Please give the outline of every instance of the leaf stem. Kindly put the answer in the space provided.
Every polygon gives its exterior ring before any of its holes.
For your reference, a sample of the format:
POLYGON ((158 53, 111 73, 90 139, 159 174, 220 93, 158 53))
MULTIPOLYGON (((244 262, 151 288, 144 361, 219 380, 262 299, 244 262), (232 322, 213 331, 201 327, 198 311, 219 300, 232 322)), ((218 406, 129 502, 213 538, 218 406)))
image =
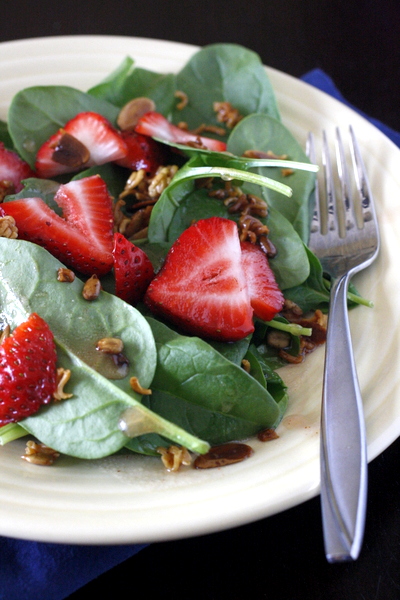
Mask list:
POLYGON ((24 428, 19 425, 15 423, 10 423, 0 428, 0 445, 3 446, 8 443, 25 436, 29 434, 24 428))
POLYGON ((277 320, 273 319, 273 320, 267 322, 267 325, 276 329, 287 332, 294 336, 310 336, 312 333, 312 328, 307 328, 295 323, 287 323, 277 320))

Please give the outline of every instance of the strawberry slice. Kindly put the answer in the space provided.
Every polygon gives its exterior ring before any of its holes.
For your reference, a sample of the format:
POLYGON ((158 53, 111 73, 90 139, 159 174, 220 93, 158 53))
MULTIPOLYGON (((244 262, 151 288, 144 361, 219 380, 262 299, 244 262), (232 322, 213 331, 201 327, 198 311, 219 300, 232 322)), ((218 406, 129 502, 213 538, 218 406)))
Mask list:
POLYGON ((27 198, 4 203, 2 207, 4 213, 14 217, 18 230, 18 237, 35 243, 45 248, 62 262, 86 275, 96 274, 101 276, 110 271, 113 265, 112 249, 113 245, 113 225, 112 202, 104 182, 98 175, 60 185, 54 199, 63 210, 65 218, 60 217, 40 198, 27 198))
POLYGON ((151 262, 143 250, 136 246, 132 243, 120 233, 114 233, 114 247, 113 251, 115 284, 115 295, 127 302, 134 305, 141 301, 149 284, 154 276, 154 270, 151 262))
POLYGON ((18 326, 10 336, 5 338, 0 346, 0 427, 11 422, 16 422, 38 411, 41 406, 50 402, 57 386, 56 371, 57 354, 52 332, 45 321, 37 313, 32 313, 27 321, 18 326))
POLYGON ((253 332, 252 310, 241 260, 241 251, 237 225, 231 220, 218 217, 213 217, 199 221, 185 230, 171 248, 161 269, 150 284, 144 298, 146 304, 153 312, 173 322, 184 331, 201 337, 224 341, 233 341, 241 339, 253 332))
POLYGON ((146 172, 153 173, 157 170, 157 168, 166 162, 166 155, 163 146, 150 137, 140 134, 133 130, 126 130, 121 132, 121 136, 127 147, 127 153, 125 157, 115 162, 119 165, 125 167, 133 171, 144 169, 146 172))
POLYGON ((8 193, 18 193, 23 187, 21 181, 24 179, 35 176, 35 173, 28 164, 20 158, 16 152, 6 149, 3 143, 0 141, 0 183, 5 184, 10 183, 8 193))
POLYGON ((251 305, 256 316, 263 320, 268 321, 272 320, 282 309, 284 302, 284 297, 276 282, 275 277, 269 265, 267 257, 259 247, 249 242, 241 242, 242 258, 242 263, 248 287, 251 305))
POLYGON ((38 151, 36 159, 36 169, 39 176, 45 178, 50 178, 61 174, 73 172, 89 167, 119 160, 127 155, 127 147, 119 132, 111 125, 107 119, 97 113, 91 112, 82 112, 72 119, 62 128, 45 142, 38 151))
POLYGON ((226 151, 226 143, 221 141, 210 138, 197 135, 184 130, 172 124, 162 115, 156 112, 148 112, 140 118, 135 128, 136 132, 170 142, 184 145, 195 144, 200 144, 208 149, 221 152, 226 151))
POLYGON ((112 251, 113 241, 113 203, 106 184, 99 175, 92 176, 72 181, 59 187, 54 199, 63 212, 63 217, 72 225, 79 229, 85 236, 89 238, 94 246, 100 251, 106 248, 108 253, 112 251))

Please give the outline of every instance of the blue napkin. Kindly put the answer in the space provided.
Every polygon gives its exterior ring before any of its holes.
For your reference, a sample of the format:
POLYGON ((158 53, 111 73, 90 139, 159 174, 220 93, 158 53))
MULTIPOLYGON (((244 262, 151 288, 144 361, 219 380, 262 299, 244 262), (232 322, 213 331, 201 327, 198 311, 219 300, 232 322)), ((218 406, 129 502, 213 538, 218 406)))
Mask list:
MULTIPOLYGON (((90 546, 66 545, 18 540, 0 537, 0 600, 23 600, 41 598, 45 600, 63 600, 98 576, 139 552, 146 545, 104 546, 90 546)), ((367 118, 368 117, 345 100, 329 76, 319 69, 314 69, 303 76, 302 80, 333 96, 367 118)), ((400 134, 374 119, 368 119, 396 144, 400 147, 400 134)))
POLYGON ((301 77, 302 80, 327 93, 337 99, 368 120, 372 124, 382 131, 386 136, 398 146, 400 147, 400 132, 395 131, 378 120, 370 117, 347 101, 342 95, 332 80, 323 70, 317 68, 308 72, 301 77))

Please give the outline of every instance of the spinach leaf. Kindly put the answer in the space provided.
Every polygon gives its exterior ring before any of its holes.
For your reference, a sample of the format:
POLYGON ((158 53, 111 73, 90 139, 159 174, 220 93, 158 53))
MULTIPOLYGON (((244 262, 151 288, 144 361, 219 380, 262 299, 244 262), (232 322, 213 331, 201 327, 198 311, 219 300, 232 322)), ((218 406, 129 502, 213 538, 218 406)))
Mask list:
POLYGON ((176 88, 188 95, 188 105, 181 110, 174 110, 174 122, 186 121, 191 130, 203 123, 210 125, 219 125, 212 103, 224 101, 228 102, 243 115, 248 115, 252 113, 265 113, 279 119, 279 113, 273 89, 266 71, 258 55, 251 51, 236 44, 214 44, 205 47, 195 54, 176 76, 176 88))
MULTIPOLYGON (((61 263, 40 247, 25 241, 0 238, 0 302, 2 318, 13 328, 26 319, 31 312, 37 312, 49 324, 56 341, 60 366, 71 370, 71 381, 66 390, 74 394, 71 399, 44 407, 36 414, 19 423, 44 443, 63 453, 84 458, 96 458, 113 453, 126 444, 127 438, 118 427, 119 418, 124 410, 131 406, 142 421, 146 431, 154 431, 197 451, 206 451, 208 444, 194 438, 147 409, 140 402, 140 396, 131 389, 129 381, 131 376, 136 376, 144 387, 150 386, 155 371, 157 358, 154 340, 150 327, 144 318, 137 310, 114 296, 102 292, 96 302, 86 302, 82 296, 82 282, 77 279, 72 283, 65 284, 57 281, 56 273, 61 263), (120 373, 109 356, 96 351, 97 340, 105 337, 120 337, 124 343, 124 355, 129 359, 129 374, 120 373)), ((137 432, 144 432, 141 425, 137 432)))
POLYGON ((248 182, 261 186, 270 186, 274 187, 282 193, 290 196, 291 191, 288 186, 278 183, 266 177, 255 174, 249 171, 217 165, 215 166, 203 166, 201 155, 196 155, 191 158, 182 168, 178 170, 168 187, 163 191, 159 199, 152 210, 148 232, 148 238, 150 242, 164 242, 168 240, 168 228, 180 203, 194 188, 194 182, 196 179, 218 177, 227 180, 235 180, 248 182))
POLYGON ((2 142, 7 149, 12 150, 14 149, 13 143, 8 130, 8 126, 6 122, 0 120, 0 142, 2 142))
MULTIPOLYGON (((289 160, 308 163, 309 161, 302 148, 285 126, 279 121, 266 115, 254 114, 242 120, 232 132, 229 138, 227 147, 228 151, 240 157, 247 150, 257 150, 265 152, 271 151, 275 154, 288 156, 289 160)), ((271 189, 263 188, 259 190, 258 195, 263 195, 268 205, 278 210, 289 220, 304 242, 308 241, 310 225, 309 199, 315 184, 315 173, 302 170, 294 170, 290 176, 283 176, 281 168, 259 168, 255 171, 290 186, 293 192, 292 197, 288 200, 271 189)))
POLYGON ((110 194, 114 199, 118 197, 122 189, 123 190, 127 180, 128 172, 125 168, 119 166, 113 163, 108 163, 91 167, 74 175, 71 179, 76 180, 98 174, 106 184, 110 194))
POLYGON ((16 149, 21 156, 25 160, 33 167, 35 163, 36 154, 42 144, 46 141, 72 118, 81 112, 90 111, 100 113, 111 122, 115 124, 119 109, 106 101, 70 87, 64 86, 36 86, 18 92, 14 97, 9 108, 8 119, 9 132, 16 149))
POLYGON ((61 214, 61 210, 53 200, 55 194, 59 186, 59 183, 55 181, 36 178, 31 178, 24 180, 24 186, 22 190, 16 194, 6 196, 4 203, 10 202, 17 199, 39 197, 54 210, 57 214, 61 214))
MULTIPOLYGON (((264 428, 255 422, 229 414, 225 414, 213 411, 203 406, 195 404, 189 400, 161 390, 157 390, 149 397, 143 401, 150 409, 164 418, 175 423, 181 428, 195 436, 205 439, 212 445, 220 444, 228 441, 248 438, 264 428)), ((145 436, 148 443, 150 436, 145 436)))
POLYGON ((260 384, 240 367, 228 360, 208 344, 199 338, 180 335, 152 317, 146 318, 151 327, 156 342, 157 354, 157 365, 151 389, 166 393, 214 412, 252 422, 260 428, 269 426, 274 423, 280 412, 274 399, 260 384))
POLYGON ((319 259, 305 246, 310 266, 310 272, 307 278, 301 285, 292 287, 284 291, 286 298, 291 300, 300 306, 304 312, 311 310, 315 310, 318 308, 327 310, 329 302, 329 288, 326 281, 323 277, 323 270, 319 259))
POLYGON ((102 82, 89 90, 88 93, 98 98, 104 99, 116 106, 121 108, 132 99, 138 97, 147 97, 152 99, 155 103, 157 111, 168 117, 170 114, 176 101, 174 97, 175 88, 175 74, 160 74, 135 66, 133 61, 130 57, 126 57, 113 73, 112 73, 102 82))

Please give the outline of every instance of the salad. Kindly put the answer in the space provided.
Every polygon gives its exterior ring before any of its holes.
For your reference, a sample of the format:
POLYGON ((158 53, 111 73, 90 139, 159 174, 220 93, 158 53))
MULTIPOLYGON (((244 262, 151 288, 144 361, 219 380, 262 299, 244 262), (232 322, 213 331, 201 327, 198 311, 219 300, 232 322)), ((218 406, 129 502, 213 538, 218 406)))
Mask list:
MULTIPOLYGON (((201 455, 213 445, 246 438, 278 425, 286 408, 288 392, 277 370, 288 361, 298 362, 320 328, 319 318, 303 319, 305 314, 327 309, 329 285, 315 256, 307 249, 315 171, 297 142, 282 124, 270 82, 258 56, 240 46, 225 44, 205 47, 177 74, 158 74, 137 67, 129 57, 106 80, 86 92, 60 86, 35 87, 20 91, 11 104, 7 124, 2 123, 3 156, 18 155, 19 176, 5 192, 0 209, 3 224, 9 224, 8 236, 0 238, 0 316, 4 333, 0 366, 2 411, 8 401, 4 377, 10 353, 33 319, 41 332, 54 336, 56 355, 47 345, 45 361, 53 375, 58 367, 62 381, 45 377, 42 405, 30 415, 19 417, 0 428, 2 444, 29 433, 54 451, 86 459, 99 458, 123 450, 153 455, 174 443, 201 455), (172 312, 160 310, 166 298, 151 300, 149 291, 165 277, 170 288, 170 257, 189 235, 186 246, 207 227, 208 252, 229 249, 229 257, 242 265, 242 274, 252 269, 241 262, 245 254, 238 232, 243 235, 243 204, 255 203, 257 228, 248 229, 253 248, 264 242, 264 259, 273 275, 274 292, 283 298, 267 317, 252 305, 250 323, 238 333, 201 335, 203 322, 187 325, 172 312), (133 125, 121 129, 121 116, 133 98, 145 99, 146 110, 133 125), (268 344, 271 332, 283 331, 284 348, 268 344), (150 187, 160 183, 155 202, 149 203, 150 187), (143 209, 149 221, 138 227, 136 215, 143 209), (54 237, 42 235, 48 222, 57 229, 54 237), (104 133, 109 127, 118 133, 111 141, 104 133), (138 159, 137 139, 142 143, 138 159), (62 397, 54 402, 54 391, 62 397), (116 342, 117 350, 107 351, 116 342), (91 297, 82 296, 90 288, 91 297)), ((178 263, 194 268, 197 251, 190 258, 178 256, 178 263)), ((178 294, 188 288, 185 279, 178 294)), ((248 280, 240 288, 249 290, 248 280)))

